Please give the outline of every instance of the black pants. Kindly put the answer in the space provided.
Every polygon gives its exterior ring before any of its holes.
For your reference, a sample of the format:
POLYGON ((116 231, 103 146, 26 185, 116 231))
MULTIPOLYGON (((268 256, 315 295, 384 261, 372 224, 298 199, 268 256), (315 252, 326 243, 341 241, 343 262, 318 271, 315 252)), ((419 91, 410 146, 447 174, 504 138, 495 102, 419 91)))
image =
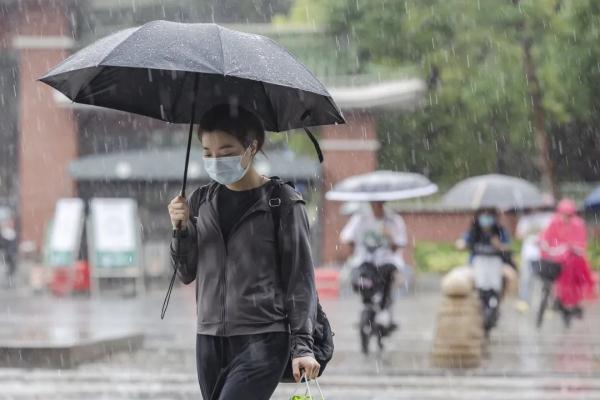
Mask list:
POLYGON ((202 395, 204 400, 237 400, 241 399, 268 400, 276 388, 287 364, 290 359, 290 341, 288 333, 279 332, 225 337, 197 335, 196 353, 198 379, 202 395))

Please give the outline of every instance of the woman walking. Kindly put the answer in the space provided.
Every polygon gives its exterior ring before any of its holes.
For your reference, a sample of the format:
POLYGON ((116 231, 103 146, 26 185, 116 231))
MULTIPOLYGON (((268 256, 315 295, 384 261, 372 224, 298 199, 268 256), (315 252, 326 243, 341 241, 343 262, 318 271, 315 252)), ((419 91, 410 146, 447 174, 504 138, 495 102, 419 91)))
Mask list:
POLYGON ((198 133, 203 149, 205 168, 213 182, 194 191, 188 200, 178 196, 171 201, 168 208, 174 231, 171 247, 171 258, 181 281, 187 285, 195 280, 197 295, 197 371, 201 392, 205 400, 270 399, 290 359, 297 382, 303 373, 309 379, 316 378, 320 367, 312 351, 312 333, 316 317, 317 303, 307 217, 301 195, 288 186, 260 175, 253 166, 254 158, 264 145, 265 133, 260 120, 252 113, 242 108, 222 105, 207 111, 200 121, 198 133), (279 225, 274 223, 272 207, 280 207, 279 225))

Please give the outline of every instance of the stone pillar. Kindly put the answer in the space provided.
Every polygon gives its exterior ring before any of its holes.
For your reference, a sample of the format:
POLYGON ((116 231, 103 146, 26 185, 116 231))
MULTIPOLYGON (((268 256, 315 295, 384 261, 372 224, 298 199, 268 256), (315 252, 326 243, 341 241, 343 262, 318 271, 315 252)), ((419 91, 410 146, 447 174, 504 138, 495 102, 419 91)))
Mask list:
POLYGON ((24 1, 21 6, 15 10, 18 21, 12 39, 12 46, 19 51, 19 159, 20 223, 21 241, 33 241, 39 250, 42 243, 45 226, 53 214, 55 203, 59 198, 73 196, 75 191, 74 183, 68 173, 68 163, 77 156, 77 142, 76 129, 71 111, 59 108, 55 99, 54 90, 37 81, 48 69, 68 56, 69 50, 73 44, 68 22, 67 1, 52 2, 24 1))
POLYGON ((441 287, 442 295, 442 301, 438 312, 431 356, 433 365, 442 368, 474 368, 480 365, 483 353, 484 337, 483 323, 480 302, 474 287, 473 274, 471 267, 456 267, 443 278, 441 287))
MULTIPOLYGON (((335 183, 347 177, 376 170, 378 164, 377 153, 379 146, 376 129, 376 122, 371 114, 364 112, 355 111, 344 113, 348 124, 333 126, 326 126, 321 129, 321 145, 324 154, 323 173, 323 193, 331 189, 335 183)), ((349 218, 341 215, 340 210, 342 203, 324 200, 323 205, 321 222, 322 236, 322 264, 328 264, 336 261, 339 257, 338 240, 340 232, 349 218)))

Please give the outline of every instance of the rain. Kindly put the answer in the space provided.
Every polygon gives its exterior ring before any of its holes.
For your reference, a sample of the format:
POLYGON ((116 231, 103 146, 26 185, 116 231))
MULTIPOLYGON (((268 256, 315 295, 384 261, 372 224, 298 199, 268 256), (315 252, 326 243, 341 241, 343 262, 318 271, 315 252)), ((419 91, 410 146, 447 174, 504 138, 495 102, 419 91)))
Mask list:
POLYGON ((284 400, 507 399, 600 399, 600 101, 600 2, 593 0, 0 0, 0 399, 269 399, 284 400))

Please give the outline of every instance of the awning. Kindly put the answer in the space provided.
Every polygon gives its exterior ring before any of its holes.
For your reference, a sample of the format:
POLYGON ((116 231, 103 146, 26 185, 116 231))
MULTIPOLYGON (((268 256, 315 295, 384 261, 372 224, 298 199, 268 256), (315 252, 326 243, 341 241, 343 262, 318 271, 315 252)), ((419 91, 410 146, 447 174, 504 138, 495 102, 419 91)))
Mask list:
MULTIPOLYGON (((153 149, 135 151, 88 155, 71 162, 69 168, 70 175, 77 181, 161 181, 178 181, 182 179, 185 149, 181 148, 153 149)), ((259 173, 269 176, 278 176, 285 180, 303 180, 308 181, 317 179, 320 174, 320 164, 311 157, 297 155, 293 152, 288 150, 279 150, 266 153, 266 157, 262 154, 258 154, 255 165, 259 173)), ((197 149, 192 149, 188 171, 188 179, 195 181, 205 181, 209 179, 203 167, 201 152, 197 149)))

